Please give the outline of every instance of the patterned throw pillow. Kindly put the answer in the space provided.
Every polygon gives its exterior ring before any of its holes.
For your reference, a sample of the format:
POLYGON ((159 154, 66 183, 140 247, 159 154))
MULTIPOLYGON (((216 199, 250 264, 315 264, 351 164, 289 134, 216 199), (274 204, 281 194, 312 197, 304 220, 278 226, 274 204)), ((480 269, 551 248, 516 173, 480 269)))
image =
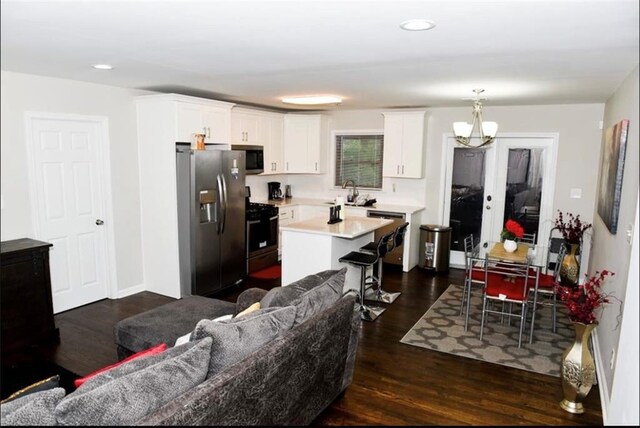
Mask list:
POLYGON ((234 318, 227 321, 217 322, 205 319, 198 322, 192 334, 192 340, 197 340, 206 337, 212 338, 211 356, 207 378, 212 376, 229 366, 245 358, 263 345, 289 330, 293 325, 296 314, 296 308, 292 306, 278 308, 269 308, 257 310, 239 318, 234 318))
POLYGON ((55 412, 58 425, 131 425, 141 418, 154 411, 204 381, 208 369, 212 340, 207 338, 196 342, 192 342, 169 349, 159 354, 138 358, 88 379, 83 385, 63 399, 56 407, 55 412))

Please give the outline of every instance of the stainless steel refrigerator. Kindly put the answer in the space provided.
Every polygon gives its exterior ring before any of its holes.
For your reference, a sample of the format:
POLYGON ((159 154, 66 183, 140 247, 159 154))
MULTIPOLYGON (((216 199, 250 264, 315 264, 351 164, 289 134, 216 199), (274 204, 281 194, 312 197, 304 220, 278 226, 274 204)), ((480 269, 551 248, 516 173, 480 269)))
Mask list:
POLYGON ((244 151, 220 150, 191 150, 188 144, 177 143, 176 149, 180 276, 182 295, 208 295, 242 282, 246 275, 245 218, 245 155, 244 151))

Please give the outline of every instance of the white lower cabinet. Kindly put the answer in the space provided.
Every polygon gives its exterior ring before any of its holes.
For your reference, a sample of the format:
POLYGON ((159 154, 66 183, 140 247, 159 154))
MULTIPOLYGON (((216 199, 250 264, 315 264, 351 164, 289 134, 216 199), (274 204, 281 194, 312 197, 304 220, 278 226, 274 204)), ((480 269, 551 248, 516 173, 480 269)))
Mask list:
MULTIPOLYGON (((290 207, 279 207, 279 226, 284 226, 299 220, 299 206, 292 206, 290 207)), ((281 249, 282 235, 279 231, 278 244, 278 256, 280 260, 281 254, 281 249)))

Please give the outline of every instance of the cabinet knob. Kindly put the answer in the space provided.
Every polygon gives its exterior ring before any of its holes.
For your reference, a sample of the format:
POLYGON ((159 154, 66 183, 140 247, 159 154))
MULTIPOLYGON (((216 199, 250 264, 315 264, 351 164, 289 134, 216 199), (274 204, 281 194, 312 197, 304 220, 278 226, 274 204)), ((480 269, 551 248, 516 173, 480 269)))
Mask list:
POLYGON ((104 224, 104 221, 100 219, 97 219, 95 223, 96 223, 96 225, 100 226, 104 224))

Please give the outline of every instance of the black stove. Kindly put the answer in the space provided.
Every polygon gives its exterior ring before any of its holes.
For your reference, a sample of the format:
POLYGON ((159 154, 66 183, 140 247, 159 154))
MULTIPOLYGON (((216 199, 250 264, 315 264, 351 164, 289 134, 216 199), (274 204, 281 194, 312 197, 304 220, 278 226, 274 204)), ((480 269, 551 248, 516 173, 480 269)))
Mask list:
POLYGON ((279 215, 279 211, 278 207, 270 204, 249 202, 246 208, 246 220, 251 221, 264 219, 268 219, 279 215))

